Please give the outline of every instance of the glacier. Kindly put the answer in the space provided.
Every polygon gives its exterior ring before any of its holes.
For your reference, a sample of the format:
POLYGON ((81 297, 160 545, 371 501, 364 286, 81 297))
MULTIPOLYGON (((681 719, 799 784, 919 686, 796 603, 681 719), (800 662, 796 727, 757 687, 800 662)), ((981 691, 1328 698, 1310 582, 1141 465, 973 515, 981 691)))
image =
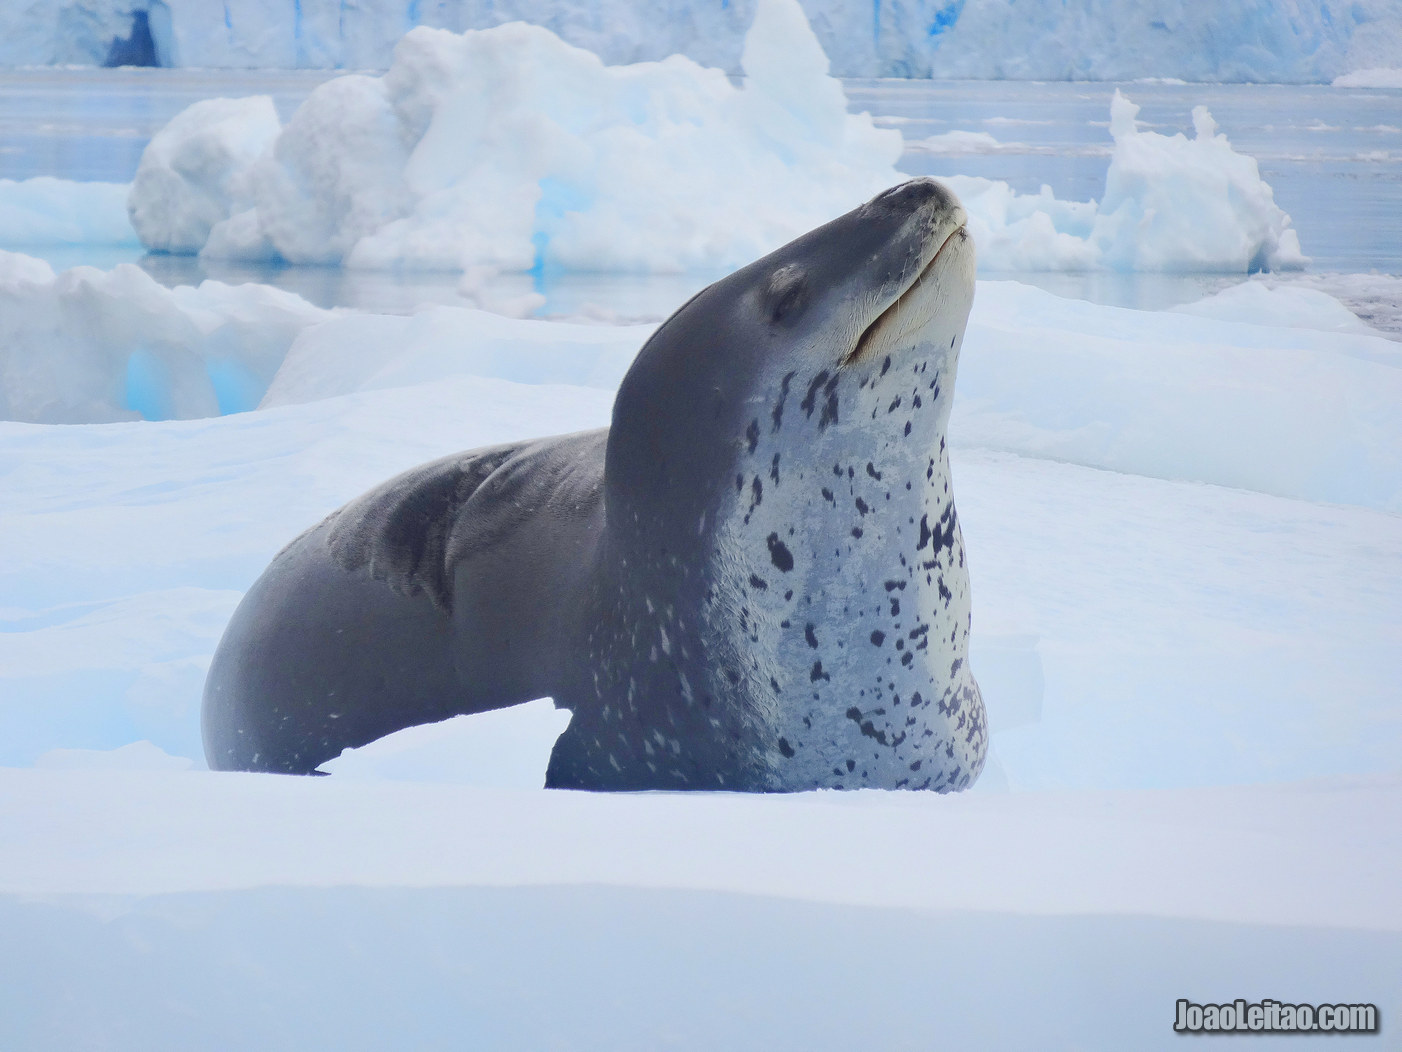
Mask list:
MULTIPOLYGON (((879 0, 804 0, 804 7, 838 76, 1112 80, 1167 77, 1198 81, 1326 82, 1352 72, 1402 66, 1402 4, 1397 0, 1292 0, 1267 4, 1247 0, 1187 5, 1178 0, 879 0)), ((569 0, 236 0, 0 0, 0 65, 115 63, 142 55, 162 65, 191 67, 385 69, 394 41, 417 25, 461 32, 520 20, 537 24, 617 65, 684 54, 703 64, 739 73, 744 34, 752 20, 758 0, 617 0, 606 5, 569 0)))

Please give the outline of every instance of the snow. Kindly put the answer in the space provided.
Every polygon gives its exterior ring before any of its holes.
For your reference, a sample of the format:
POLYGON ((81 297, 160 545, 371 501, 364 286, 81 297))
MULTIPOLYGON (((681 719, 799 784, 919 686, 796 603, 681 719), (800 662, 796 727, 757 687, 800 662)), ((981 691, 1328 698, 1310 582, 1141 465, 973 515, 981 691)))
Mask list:
POLYGON ((931 911, 958 909, 1020 914, 1141 915, 1226 922, 1367 928, 1402 934, 1402 890, 1387 878, 1402 866, 1402 846, 1375 831, 1398 808, 1401 785, 1396 776, 1172 792, 1061 792, 985 795, 816 792, 787 796, 549 793, 443 784, 158 772, 0 770, 0 817, 12 831, 0 891, 4 895, 161 895, 267 887, 509 887, 589 885, 754 894, 814 903, 931 911), (1069 843, 1087 867, 1075 873, 1060 868, 1069 843), (950 844, 959 844, 968 864, 947 866, 950 844), (1010 844, 1025 864, 1005 865, 1010 844), (1309 878, 1342 894, 1317 894, 1309 878), (825 847, 840 844, 846 849, 825 859, 825 847))
POLYGON ((354 392, 406 386, 458 375, 492 376, 520 383, 564 383, 613 392, 653 327, 588 325, 511 319, 493 313, 450 307, 424 308, 411 316, 344 314, 308 329, 298 337, 262 399, 262 406, 286 405, 354 392))
MULTIPOLYGON (((962 356, 949 444, 975 600, 970 659, 989 707, 992 748, 982 779, 968 794, 581 794, 540 790, 550 745, 569 717, 545 701, 401 732, 329 762, 325 779, 205 772, 198 705, 211 654, 241 595, 289 538, 368 487, 426 459, 475 446, 608 424, 614 389, 651 327, 524 320, 537 295, 490 296, 496 270, 555 267, 674 269, 740 261, 891 180, 900 137, 853 116, 795 4, 766 2, 744 46, 745 86, 719 74, 755 9, 737 1, 690 14, 554 9, 554 26, 595 40, 606 57, 694 32, 708 57, 612 68, 525 25, 475 35, 416 30, 387 75, 332 81, 281 127, 267 99, 215 100, 184 113, 154 139, 131 194, 134 223, 160 249, 462 269, 461 294, 499 312, 435 306, 404 316, 321 309, 265 286, 163 288, 135 266, 55 272, 38 258, 0 250, 0 930, 0 1046, 8 1048, 930 1048, 1171 1048, 1175 998, 1371 1002, 1396 1019, 1402 951, 1402 742, 1402 352, 1339 301, 1395 321, 1397 280, 1376 275, 1261 277, 1167 313, 1070 302, 1010 281, 981 281, 962 356)), ((1153 134, 1116 98, 1107 191, 1097 203, 1016 194, 1005 184, 959 179, 985 265, 1235 271, 1300 263, 1298 242, 1256 169, 1197 111, 1194 138, 1153 134)), ((1092 70, 1122 59, 1111 31, 1141 68, 1303 71, 1385 58, 1391 9, 1365 0, 1324 30, 1305 0, 1250 15, 1218 10, 1213 47, 1142 49, 1153 7, 1105 11, 1099 22, 982 0, 935 10, 936 40, 899 0, 866 10, 812 2, 815 32, 838 62, 980 61, 977 35, 993 24, 1022 70, 1063 62, 1073 21, 1092 70)), ((158 54, 185 63, 202 45, 236 63, 332 64, 374 54, 417 18, 465 29, 455 4, 298 4, 297 34, 269 32, 277 5, 170 0, 151 16, 158 54)), ((0 184, 0 244, 129 242, 124 189, 36 180, 0 184)), ((99 57, 131 11, 103 0, 28 6, 0 58, 56 41, 99 57)), ((953 153, 1000 149, 982 133, 924 144, 953 153)), ((1174 9, 1188 41, 1198 14, 1174 9)), ((1260 1047, 1318 1047, 1296 1035, 1260 1047)))
MULTIPOLYGON (((0 922, 8 936, 0 983, 15 996, 0 1025, 5 1044, 30 1049, 94 1047, 264 1047, 429 1048, 712 1049, 928 1048, 932 1034, 963 1047, 1171 1048, 1173 1000, 1251 997, 1378 1003, 1387 1018, 1400 1007, 1392 977, 1400 962, 1397 840, 1377 834, 1401 818, 1396 778, 1164 793, 1065 793, 946 798, 869 793, 774 798, 660 794, 610 796, 192 773, 0 771, 0 826, 7 834, 7 864, 0 878, 0 922)), ((1255 1035, 1253 1047, 1319 1047, 1308 1037, 1255 1035)))
MULTIPOLYGON (((1351 72, 1394 66, 1402 47, 1402 14, 1394 0, 1367 0, 1347 5, 1311 0, 1265 5, 1239 1, 1203 6, 1156 0, 1146 3, 1098 3, 1086 0, 889 0, 867 5, 828 0, 805 0, 804 7, 839 75, 1054 80, 1130 80, 1146 78, 1195 81, 1326 82, 1351 72)), ((743 39, 758 0, 733 0, 720 4, 618 0, 606 5, 519 0, 376 0, 349 5, 339 0, 168 0, 3 0, 0 4, 0 65, 104 63, 115 40, 131 36, 134 12, 146 11, 154 56, 163 65, 223 68, 386 68, 394 41, 416 24, 462 32, 519 20, 538 24, 616 64, 658 59, 680 52, 707 65, 738 72, 743 39)))
MULTIPOLYGON (((1258 279, 1231 286, 1202 300, 1172 308, 1175 312, 1216 320, 1309 329, 1327 332, 1382 335, 1338 299, 1318 289, 1296 283, 1283 287, 1271 287, 1258 279)), ((1388 355, 1384 347, 1377 347, 1377 353, 1396 364, 1402 364, 1402 347, 1388 355)))
MULTIPOLYGON (((995 734, 987 787, 1165 787, 1389 770, 1398 744, 1392 684, 1398 681, 1402 482, 1402 375, 1395 344, 1365 331, 1333 331, 1341 307, 1321 298, 1280 324, 1261 325, 1253 298, 1230 320, 1092 306, 1008 282, 981 282, 966 342, 950 433, 978 609, 971 662, 984 678, 995 734), (1225 728, 1252 749, 1200 743, 1203 723, 1225 728), (1157 742, 1151 758, 1125 740, 1144 733, 1157 742)), ((196 712, 204 668, 239 595, 286 540, 336 506, 393 473, 451 450, 607 424, 613 388, 649 330, 516 320, 460 308, 434 308, 407 317, 321 312, 255 287, 160 290, 169 323, 196 328, 177 303, 199 298, 209 333, 235 328, 253 349, 291 345, 256 411, 187 421, 0 426, 0 454, 13 495, 0 515, 0 546, 12 554, 0 576, 8 630, 0 633, 5 717, 0 762, 26 764, 55 748, 113 749, 144 739, 174 757, 201 758, 196 712)), ((120 333, 121 314, 85 319, 79 301, 129 313, 142 306, 130 272, 59 277, 81 293, 49 305, 73 329, 120 333), (100 299, 104 278, 123 294, 100 299)), ((190 364, 209 360, 198 341, 181 350, 190 364)), ((1230 319, 1232 296, 1203 308, 1230 319)), ((54 376, 82 374, 53 355, 54 376)))
MULTIPOLYGON (((1351 318, 1346 308, 1322 292, 1248 285, 1168 315, 1092 306, 1011 282, 983 282, 974 306, 954 409, 955 439, 967 445, 1156 477, 1232 486, 1285 497, 1402 511, 1402 358, 1396 344, 1351 318)), ((164 289, 132 265, 105 272, 83 267, 44 282, 46 265, 13 254, 0 257, 0 327, 0 354, 6 380, 0 417, 41 423, 193 418, 256 406, 282 406, 443 380, 486 377, 528 385, 569 385, 606 393, 614 389, 651 328, 518 320, 463 307, 429 307, 407 316, 322 311, 289 294, 254 285, 164 289), (5 259, 32 276, 5 277, 5 259)))
MULTIPOLYGON (((1402 511, 1402 429, 1394 420, 1402 398, 1402 367, 1397 344, 1374 334, 1317 331, 1334 323, 1343 307, 1332 301, 1312 328, 1201 320, 1185 315, 1089 306, 1014 283, 982 282, 962 356, 951 429, 955 442, 1165 479, 1186 479, 1296 498, 1402 511)), ((1216 317, 1252 317, 1256 304, 1234 315, 1230 298, 1215 302, 1216 317)))
POLYGON ((340 780, 401 781, 464 784, 494 788, 538 789, 554 743, 570 721, 570 712, 556 709, 550 699, 539 699, 518 706, 471 716, 458 716, 435 724, 407 728, 359 748, 345 749, 340 756, 324 763, 320 769, 340 780))

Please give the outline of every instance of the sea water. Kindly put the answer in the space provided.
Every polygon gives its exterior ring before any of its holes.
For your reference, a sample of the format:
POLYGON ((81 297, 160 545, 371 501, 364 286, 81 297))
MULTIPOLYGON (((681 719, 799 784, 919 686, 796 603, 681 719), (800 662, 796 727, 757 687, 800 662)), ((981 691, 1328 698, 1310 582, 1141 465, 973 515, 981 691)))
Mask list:
MULTIPOLYGON (((1339 89, 1322 85, 1217 85, 1147 82, 1126 83, 885 80, 844 81, 852 109, 870 111, 878 123, 901 130, 908 147, 899 167, 912 174, 969 175, 1005 180, 1020 192, 1035 192, 1044 184, 1062 201, 1100 198, 1112 145, 1108 130, 1109 100, 1120 89, 1141 107, 1141 126, 1166 134, 1192 134, 1191 109, 1205 104, 1236 149, 1255 158, 1279 205, 1292 216, 1313 272, 1402 274, 1402 89, 1339 89), (955 139, 948 132, 980 133, 955 139)), ((284 120, 316 86, 336 73, 325 71, 118 69, 42 69, 0 71, 0 178, 23 179, 45 174, 75 180, 130 181, 149 138, 185 106, 206 97, 270 94, 284 120)), ((338 268, 217 263, 108 247, 76 246, 41 251, 55 267, 135 261, 167 285, 196 283, 207 276, 230 282, 257 281, 289 289, 322 306, 350 306, 385 312, 405 312, 424 302, 462 302, 459 276, 447 273, 354 271, 338 268)), ((543 315, 596 315, 602 320, 660 318, 716 274, 676 275, 560 274, 510 275, 495 279, 490 293, 500 300, 532 290, 546 294, 543 315)), ((1240 277, 1217 275, 1019 272, 984 276, 1015 277, 1067 296, 1151 309, 1193 300, 1240 277)))

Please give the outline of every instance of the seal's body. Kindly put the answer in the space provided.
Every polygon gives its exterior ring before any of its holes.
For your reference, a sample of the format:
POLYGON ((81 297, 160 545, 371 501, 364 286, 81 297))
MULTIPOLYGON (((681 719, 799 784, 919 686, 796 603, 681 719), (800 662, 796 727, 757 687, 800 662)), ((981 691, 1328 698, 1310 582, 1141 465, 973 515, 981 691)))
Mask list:
POLYGON ((904 184, 702 291, 657 330, 623 379, 610 429, 464 453, 417 468, 352 502, 288 546, 244 599, 219 646, 205 689, 206 754, 212 767, 299 772, 401 727, 549 696, 574 715, 551 756, 547 785, 595 789, 693 788, 782 791, 819 787, 964 788, 980 771, 987 743, 983 705, 967 664, 970 593, 944 442, 959 347, 972 298, 974 262, 961 208, 940 184, 927 179, 904 184))

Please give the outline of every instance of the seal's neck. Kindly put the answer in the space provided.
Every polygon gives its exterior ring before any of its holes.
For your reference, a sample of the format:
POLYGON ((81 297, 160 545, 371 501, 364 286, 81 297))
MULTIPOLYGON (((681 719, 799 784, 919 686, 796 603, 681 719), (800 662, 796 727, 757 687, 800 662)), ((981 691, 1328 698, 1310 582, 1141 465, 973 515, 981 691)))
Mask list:
POLYGON ((769 768, 774 788, 924 785, 957 789, 977 773, 984 753, 983 713, 966 661, 969 620, 968 580, 943 438, 950 408, 957 347, 927 347, 898 366, 888 359, 842 370, 789 377, 789 402, 749 432, 724 520, 717 525, 712 558, 718 601, 709 622, 715 647, 743 654, 744 689, 755 718, 772 740, 769 768), (937 741, 943 754, 940 764, 928 761, 937 741))

